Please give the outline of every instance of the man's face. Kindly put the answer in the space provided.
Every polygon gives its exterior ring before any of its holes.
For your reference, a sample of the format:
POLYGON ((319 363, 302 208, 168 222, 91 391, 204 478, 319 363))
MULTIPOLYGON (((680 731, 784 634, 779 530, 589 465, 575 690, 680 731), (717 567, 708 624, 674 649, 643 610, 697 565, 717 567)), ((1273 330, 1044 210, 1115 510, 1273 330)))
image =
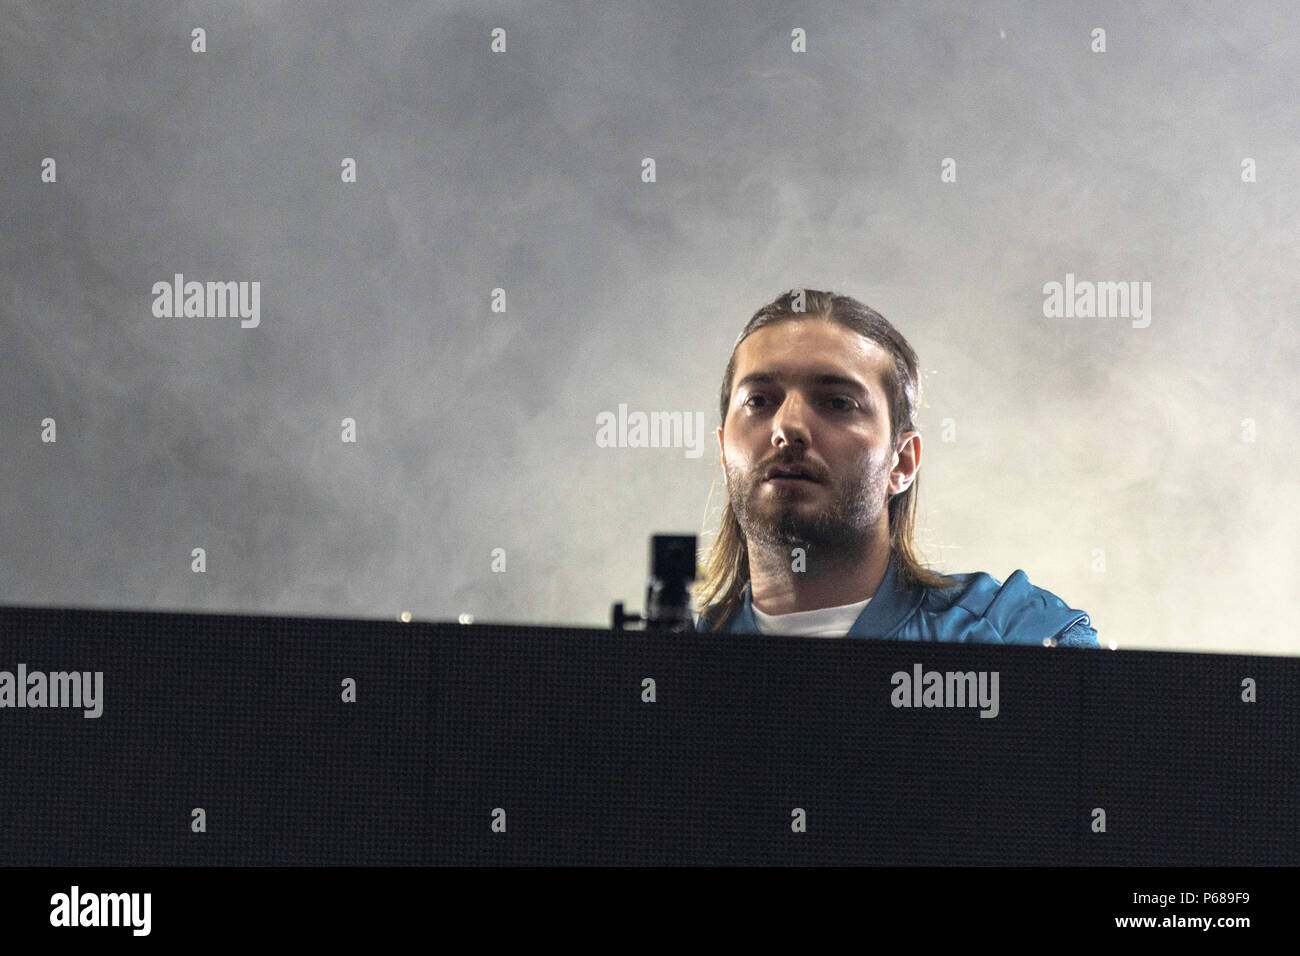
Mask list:
POLYGON ((730 502, 748 542, 789 555, 789 548, 805 547, 811 562, 819 554, 859 555, 874 542, 888 537, 886 500, 909 486, 919 465, 920 437, 912 431, 900 437, 904 451, 902 464, 890 440, 890 426, 883 372, 890 364, 889 354, 873 342, 836 323, 817 319, 798 319, 765 327, 744 340, 737 350, 731 400, 723 427, 717 431, 730 502), (770 468, 803 468, 812 480, 769 480, 770 468))

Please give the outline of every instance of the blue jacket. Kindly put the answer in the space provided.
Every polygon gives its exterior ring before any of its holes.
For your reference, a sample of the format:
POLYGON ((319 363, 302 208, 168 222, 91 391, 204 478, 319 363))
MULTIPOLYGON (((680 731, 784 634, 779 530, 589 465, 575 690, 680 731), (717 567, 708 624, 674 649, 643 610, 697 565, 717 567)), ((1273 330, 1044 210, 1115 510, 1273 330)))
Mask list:
MULTIPOLYGON (((1045 639, 1053 638, 1058 646, 1101 647, 1087 613, 1069 607, 1054 594, 1031 584, 1023 571, 1017 570, 1002 584, 984 571, 951 576, 961 582, 945 590, 915 586, 899 589, 896 562, 892 557, 880 587, 845 636, 893 640, 1042 645, 1045 639)), ((744 586, 743 603, 718 631, 737 634, 760 634, 753 612, 750 583, 744 586)), ((702 615, 697 621, 696 631, 708 631, 702 615)))

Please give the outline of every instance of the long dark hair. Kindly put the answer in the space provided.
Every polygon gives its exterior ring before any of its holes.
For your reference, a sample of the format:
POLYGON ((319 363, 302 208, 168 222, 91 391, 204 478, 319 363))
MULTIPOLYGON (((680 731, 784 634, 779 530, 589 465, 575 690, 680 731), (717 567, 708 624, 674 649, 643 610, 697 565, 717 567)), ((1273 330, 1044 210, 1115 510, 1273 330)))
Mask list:
MULTIPOLYGON (((720 390, 720 425, 724 426, 730 402, 738 348, 745 339, 758 330, 781 322, 814 318, 835 322, 873 341, 888 352, 893 360, 884 382, 890 413, 891 445, 905 432, 916 430, 914 421, 920 398, 919 364, 916 354, 901 333, 879 313, 851 297, 817 290, 791 290, 758 310, 747 323, 734 344, 720 390), (794 308, 802 294, 803 312, 794 308)), ((744 588, 750 578, 746 540, 729 499, 704 559, 704 574, 695 591, 696 606, 706 611, 706 625, 714 630, 727 620, 740 604, 744 588)), ((929 569, 917 557, 913 540, 919 473, 906 490, 892 497, 887 506, 891 550, 898 567, 899 585, 946 588, 955 581, 929 569)))

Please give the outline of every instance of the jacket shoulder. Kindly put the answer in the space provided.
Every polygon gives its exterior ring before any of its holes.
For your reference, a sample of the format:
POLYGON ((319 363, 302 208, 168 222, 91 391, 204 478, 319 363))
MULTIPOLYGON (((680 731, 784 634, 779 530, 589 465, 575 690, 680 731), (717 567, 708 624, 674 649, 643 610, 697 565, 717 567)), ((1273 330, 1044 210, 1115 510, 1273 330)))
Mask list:
POLYGON ((1064 646, 1100 646, 1087 612, 1070 607, 1055 594, 1032 584, 1023 570, 1016 570, 1003 582, 985 572, 951 575, 957 582, 949 588, 928 590, 922 606, 928 612, 965 619, 973 632, 983 635, 969 639, 1009 643, 1040 644, 1049 638, 1064 646))
MULTIPOLYGON (((730 620, 721 622, 717 628, 710 626, 719 615, 719 608, 718 604, 712 604, 702 610, 697 617, 695 627, 696 632, 706 632, 712 630, 723 632, 727 631, 730 625, 730 620)), ((738 608, 731 616, 732 620, 739 611, 738 608)))

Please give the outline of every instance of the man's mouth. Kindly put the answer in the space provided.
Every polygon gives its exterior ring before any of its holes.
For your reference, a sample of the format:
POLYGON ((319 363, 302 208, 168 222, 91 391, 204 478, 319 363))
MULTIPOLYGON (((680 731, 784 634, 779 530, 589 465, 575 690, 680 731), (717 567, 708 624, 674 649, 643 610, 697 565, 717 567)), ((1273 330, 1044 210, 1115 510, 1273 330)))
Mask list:
POLYGON ((807 478, 795 477, 775 477, 763 482, 774 489, 793 489, 806 490, 806 487, 817 483, 807 478))
POLYGON ((806 470, 798 466, 772 466, 767 473, 766 481, 784 484, 802 481, 810 483, 818 483, 816 479, 806 470))

